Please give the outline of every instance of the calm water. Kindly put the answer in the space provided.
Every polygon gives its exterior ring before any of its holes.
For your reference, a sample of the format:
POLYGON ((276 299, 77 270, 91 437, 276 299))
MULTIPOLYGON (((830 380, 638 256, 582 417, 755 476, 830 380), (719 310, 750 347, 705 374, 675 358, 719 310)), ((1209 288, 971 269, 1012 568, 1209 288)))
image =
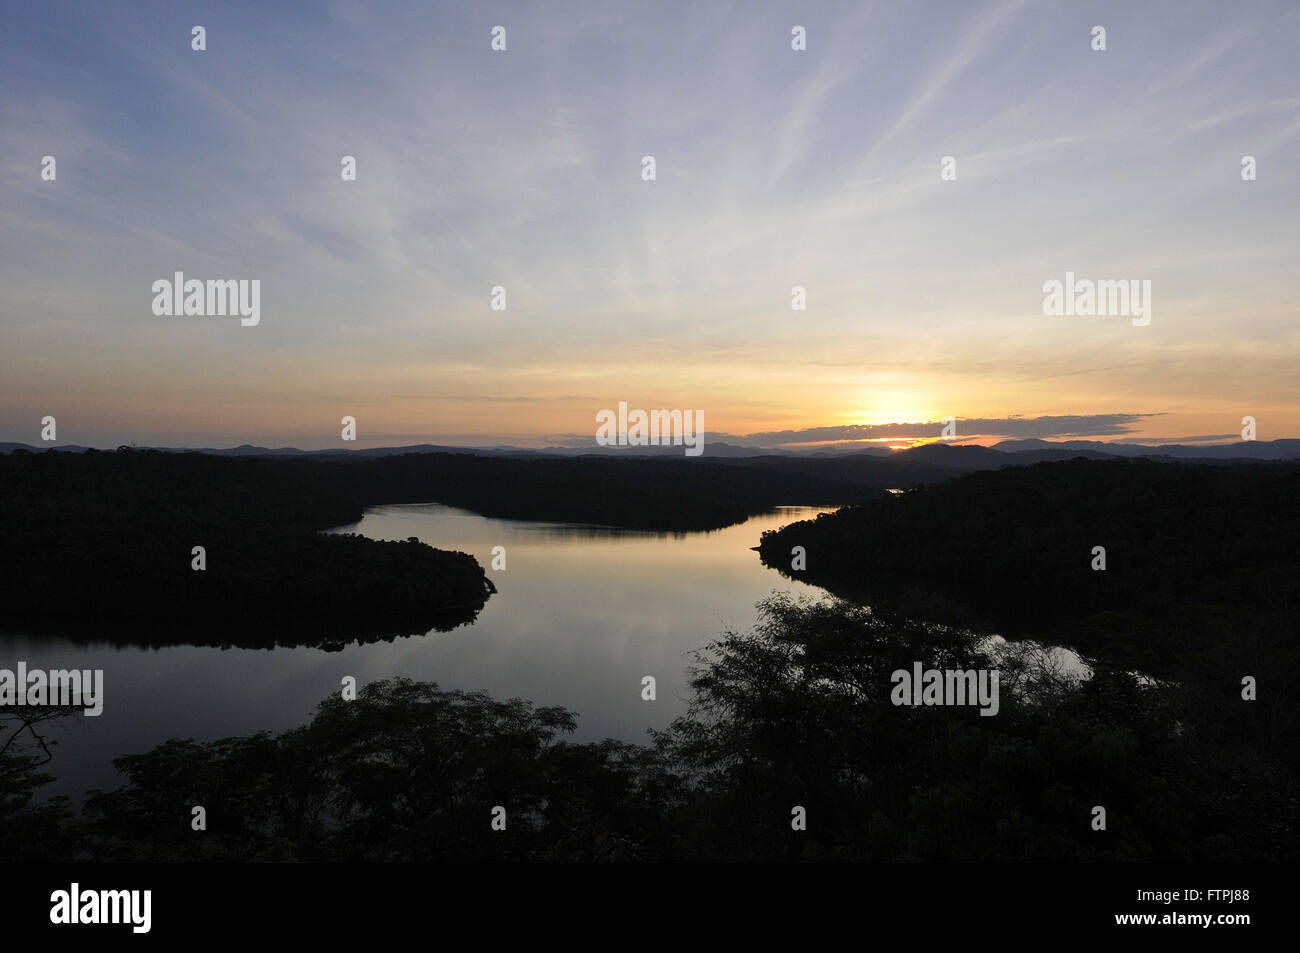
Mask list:
POLYGON ((760 564, 755 547, 762 531, 825 511, 819 508, 788 507, 715 532, 663 535, 581 526, 489 519, 440 504, 374 507, 359 523, 334 529, 386 540, 416 537, 436 547, 468 552, 489 568, 494 545, 506 547, 507 570, 487 572, 498 589, 474 624, 449 632, 348 647, 335 653, 311 648, 256 650, 183 647, 150 649, 92 646, 54 639, 0 634, 0 667, 14 668, 20 658, 32 669, 83 668, 104 669, 104 713, 96 718, 76 716, 46 735, 58 742, 50 769, 59 779, 44 790, 79 797, 90 787, 115 788, 121 782, 110 761, 119 754, 143 752, 174 736, 201 741, 304 724, 321 698, 338 690, 345 674, 363 683, 395 675, 436 682, 446 689, 485 690, 497 698, 521 697, 540 705, 561 705, 580 714, 576 740, 621 739, 643 743, 648 728, 662 728, 685 710, 688 654, 729 629, 746 630, 756 621, 755 603, 775 590, 817 596, 824 591, 785 578, 760 564), (641 678, 649 674, 657 678, 658 700, 641 700, 641 678))

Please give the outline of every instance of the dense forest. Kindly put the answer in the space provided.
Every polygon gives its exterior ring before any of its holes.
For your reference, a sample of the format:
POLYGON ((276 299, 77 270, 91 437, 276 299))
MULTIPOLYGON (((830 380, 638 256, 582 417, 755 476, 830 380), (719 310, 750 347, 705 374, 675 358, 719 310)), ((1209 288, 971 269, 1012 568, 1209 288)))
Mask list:
POLYGON ((689 712, 646 744, 568 742, 576 720, 570 712, 398 679, 371 683, 353 700, 330 696, 303 727, 200 744, 180 739, 115 761, 126 782, 119 790, 92 793, 78 814, 62 799, 39 802, 40 766, 31 742, 0 756, 0 854, 15 860, 174 861, 788 860, 957 861, 1154 861, 1295 860, 1297 856, 1295 749, 1268 741, 1266 720, 1243 716, 1227 729, 1195 690, 1101 665, 1087 681, 1066 677, 1026 645, 1006 644, 995 652, 972 633, 837 602, 808 603, 773 597, 752 632, 728 633, 699 654, 689 712), (996 668, 1002 674, 1001 707, 995 718, 967 706, 898 707, 890 699, 890 672, 916 662, 940 668, 996 668), (193 806, 206 810, 206 830, 192 829, 193 806), (1098 806, 1107 811, 1104 831, 1092 824, 1098 806), (797 807, 806 813, 805 831, 791 824, 797 807))
MULTIPOLYGON (((644 744, 570 742, 573 713, 396 679, 368 684, 356 700, 327 697, 306 726, 207 743, 178 740, 115 760, 125 783, 74 805, 39 797, 55 753, 42 743, 45 720, 70 717, 58 709, 0 708, 0 855, 16 860, 851 860, 1146 861, 1297 860, 1300 793, 1300 464, 1203 465, 1082 459, 975 473, 890 497, 863 482, 838 485, 862 503, 763 536, 760 557, 769 565, 844 597, 811 604, 772 596, 751 632, 727 633, 697 656, 688 713, 644 744), (1001 672, 1002 698, 996 718, 964 706, 896 706, 890 696, 891 672, 913 666, 1001 672), (1091 678, 1067 676, 1035 642, 1072 644, 1091 665, 1091 678), (191 829, 192 806, 206 807, 207 830, 191 829), (792 568, 792 547, 806 548, 806 569, 792 568), (794 808, 806 810, 807 830, 791 829, 794 808), (506 809, 506 831, 490 826, 496 806, 506 809), (1107 810, 1105 831, 1092 826, 1097 806, 1107 810)), ((335 616, 333 632, 396 632, 470 594, 470 616, 488 595, 483 571, 470 557, 412 544, 319 535, 318 529, 354 520, 369 502, 427 499, 490 508, 512 498, 539 514, 582 485, 613 522, 636 506, 703 514, 725 497, 729 513, 791 501, 788 470, 675 461, 462 459, 448 454, 349 463, 127 452, 11 455, 0 467, 9 572, 0 583, 7 618, 173 618, 189 640, 210 614, 230 644, 257 644, 260 620, 335 616), (189 547, 208 540, 207 590, 196 588, 189 547)))
POLYGON ((448 629, 473 620, 493 589, 481 566, 468 554, 441 551, 417 542, 385 542, 318 530, 359 519, 364 503, 353 487, 319 478, 329 471, 284 461, 131 451, 89 452, 77 455, 54 452, 0 456, 0 554, 9 570, 0 577, 0 624, 85 638, 149 644, 188 643, 254 647, 305 644, 326 646, 448 629), (195 546, 203 546, 205 569, 195 570, 195 546))
POLYGON ((1300 656, 1300 463, 1214 465, 1078 460, 973 473, 791 524, 763 535, 759 550, 766 565, 855 601, 904 609, 914 616, 1071 645, 1087 654, 1158 675, 1183 678, 1224 666, 1258 673, 1276 664, 1291 672, 1300 656), (795 569, 792 550, 799 545, 806 550, 806 569, 795 569), (1105 569, 1095 568, 1094 547, 1104 547, 1105 569))
POLYGON ((472 620, 493 588, 472 556, 438 551, 417 542, 383 542, 319 531, 359 520, 366 506, 383 503, 440 502, 496 517, 553 520, 663 531, 703 530, 728 526, 787 501, 849 501, 867 498, 897 474, 887 467, 842 478, 788 465, 737 466, 676 459, 505 457, 430 452, 382 457, 232 457, 123 448, 115 452, 14 452, 0 456, 0 555, 10 570, 0 577, 0 625, 148 644, 185 643, 253 646, 339 643, 446 629, 472 620), (193 547, 204 547, 205 570, 192 569, 193 547))
POLYGON ((1123 671, 1122 681, 1153 675, 1162 681, 1144 686, 1139 694, 1177 698, 1169 751, 1182 753, 1203 772, 1197 784, 1216 789, 1225 806, 1267 788, 1279 798, 1267 816, 1283 842, 1294 835, 1294 781, 1300 770, 1300 467, 1293 463, 1213 465, 1080 460, 975 473, 789 525, 764 535, 759 551, 765 563, 844 597, 913 618, 1073 647, 1102 672, 1123 671), (793 569, 793 547, 806 547, 806 569, 793 569), (1245 700, 1246 679, 1253 680, 1254 700, 1245 700), (1104 570, 1095 549, 1104 546, 1104 570))

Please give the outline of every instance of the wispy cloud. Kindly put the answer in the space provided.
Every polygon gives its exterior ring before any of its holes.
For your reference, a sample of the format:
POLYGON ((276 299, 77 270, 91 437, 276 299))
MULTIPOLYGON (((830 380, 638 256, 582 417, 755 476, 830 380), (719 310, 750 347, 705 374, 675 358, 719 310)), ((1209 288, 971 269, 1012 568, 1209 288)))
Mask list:
POLYGON ((381 17, 365 4, 222 6, 205 10, 209 51, 189 50, 190 13, 159 1, 130 9, 21 4, 0 36, 0 435, 24 440, 43 413, 62 413, 87 432, 151 443, 148 430, 329 434, 343 407, 364 406, 375 431, 412 434, 583 432, 599 403, 702 407, 716 430, 760 435, 953 415, 1000 421, 1019 409, 1082 419, 1101 406, 1161 406, 1169 415, 1132 421, 1146 435, 1217 432, 1253 412, 1279 434, 1300 427, 1299 337, 1292 291, 1300 199, 1286 171, 1300 128, 1299 19, 1290 3, 1257 3, 1248 13, 1195 2, 1175 24, 1160 9, 1114 3, 1089 10, 1016 0, 984 4, 715 4, 526 6, 488 15, 471 4, 386 4, 381 17), (150 282, 175 272, 262 278, 264 320, 256 330, 151 315, 150 282), (1064 273, 1154 281, 1153 324, 1043 318, 1041 284, 1064 273), (509 28, 509 51, 491 53, 488 30, 498 21, 509 28), (1242 183, 1237 164, 1246 152, 1259 157, 1259 181, 1242 183), (1108 24, 1108 52, 1088 49, 1092 22, 1108 24), (40 156, 57 156, 58 182, 39 180, 40 156), (793 23, 808 27, 808 51, 789 49, 793 23), (357 157, 358 181, 340 181, 342 155, 357 157), (640 180, 644 154, 657 156, 658 180, 640 180), (956 156, 957 180, 940 181, 939 160, 956 156), (791 310, 792 286, 807 288, 808 311, 791 310), (490 310, 495 285, 508 289, 508 311, 490 310))

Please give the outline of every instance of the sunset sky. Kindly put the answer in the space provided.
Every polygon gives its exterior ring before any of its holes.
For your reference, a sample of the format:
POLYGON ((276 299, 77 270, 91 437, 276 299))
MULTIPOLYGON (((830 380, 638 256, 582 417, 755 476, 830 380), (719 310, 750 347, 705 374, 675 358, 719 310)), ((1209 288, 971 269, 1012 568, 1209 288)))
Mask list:
POLYGON ((1252 414, 1261 439, 1300 436, 1300 325, 1294 285, 1300 259, 1300 4, 1279 3, 526 3, 12 4, 0 42, 0 440, 39 444, 41 417, 56 416, 60 444, 338 447, 341 416, 357 417, 360 446, 426 442, 542 444, 590 440, 598 410, 615 407, 702 409, 707 430, 774 444, 828 439, 934 437, 942 417, 983 421, 961 435, 1230 440, 1252 414), (188 277, 261 280, 261 324, 242 328, 237 317, 154 315, 152 284, 180 270, 188 277), (1083 278, 1150 280, 1154 299, 1147 327, 1120 316, 1044 316, 1043 284, 1070 271, 1083 278), (807 311, 791 310, 792 286, 807 287, 807 311), (341 180, 342 156, 356 156, 357 181, 341 180), (193 25, 205 26, 207 51, 190 50, 193 25), (807 28, 807 51, 791 50, 793 25, 807 28), (1258 180, 1242 181, 1242 156, 1255 156, 1258 180), (507 288, 507 311, 489 307, 495 285, 507 288), (655 156, 657 180, 642 181, 642 156, 655 156), (496 24, 506 27, 507 50, 489 49, 496 24), (41 180, 43 156, 56 157, 57 180, 41 180), (1093 25, 1106 27, 1106 51, 1091 49, 1093 25), (956 181, 939 177, 945 155, 956 157, 956 181))

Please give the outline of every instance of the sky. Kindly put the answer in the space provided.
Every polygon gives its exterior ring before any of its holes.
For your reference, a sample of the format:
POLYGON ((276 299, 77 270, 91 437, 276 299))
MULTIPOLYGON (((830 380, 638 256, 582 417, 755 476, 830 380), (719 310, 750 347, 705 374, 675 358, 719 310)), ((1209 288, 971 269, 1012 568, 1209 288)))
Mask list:
POLYGON ((0 441, 41 444, 42 417, 56 417, 58 444, 327 447, 435 443, 542 445, 591 440, 599 411, 618 407, 701 410, 707 432, 775 445, 845 440, 932 440, 952 417, 962 438, 1079 437, 1160 442, 1241 439, 1242 417, 1254 417, 1259 440, 1300 436, 1300 333, 1294 284, 1300 250, 1300 4, 1278 3, 859 2, 843 3, 425 3, 11 3, 0 39, 0 441), (154 283, 174 276, 260 281, 260 323, 245 327, 236 316, 154 314, 154 283), (1045 282, 1081 279, 1151 282, 1149 324, 1121 315, 1044 314, 1045 282), (357 443, 341 444, 342 416, 356 418, 357 443), (191 49, 193 26, 205 27, 206 50, 191 49), (793 27, 805 28, 806 50, 792 50, 793 27), (792 309, 794 286, 805 288, 807 310, 792 309), (340 174, 345 154, 356 159, 355 181, 340 174), (505 28, 505 50, 491 49, 496 25, 505 28), (55 157, 55 179, 42 178, 44 156, 55 157))

